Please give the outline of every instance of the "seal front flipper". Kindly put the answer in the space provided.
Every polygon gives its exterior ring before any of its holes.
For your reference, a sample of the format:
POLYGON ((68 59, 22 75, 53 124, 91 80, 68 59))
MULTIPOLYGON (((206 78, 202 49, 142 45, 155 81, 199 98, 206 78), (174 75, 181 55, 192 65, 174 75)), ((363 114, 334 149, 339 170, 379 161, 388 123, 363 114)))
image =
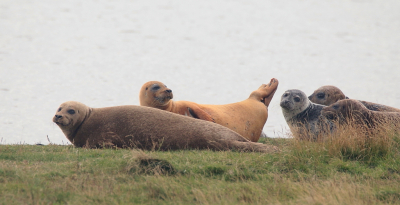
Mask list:
POLYGON ((215 121, 210 114, 209 114, 201 109, 197 107, 192 107, 194 108, 188 107, 187 108, 187 109, 191 117, 198 119, 200 119, 208 121, 215 122, 215 121))

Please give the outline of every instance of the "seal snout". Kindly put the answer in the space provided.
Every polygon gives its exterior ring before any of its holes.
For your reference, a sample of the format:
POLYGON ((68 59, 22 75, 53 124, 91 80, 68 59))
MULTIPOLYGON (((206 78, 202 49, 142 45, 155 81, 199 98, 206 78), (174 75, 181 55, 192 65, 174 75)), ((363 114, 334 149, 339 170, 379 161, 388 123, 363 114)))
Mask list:
POLYGON ((55 119, 59 119, 63 117, 62 115, 55 115, 55 119))
POLYGON ((172 90, 170 89, 166 89, 165 92, 168 93, 172 93, 172 90))
POLYGON ((289 109, 291 106, 291 102, 288 100, 284 100, 280 102, 280 106, 285 109, 289 109))

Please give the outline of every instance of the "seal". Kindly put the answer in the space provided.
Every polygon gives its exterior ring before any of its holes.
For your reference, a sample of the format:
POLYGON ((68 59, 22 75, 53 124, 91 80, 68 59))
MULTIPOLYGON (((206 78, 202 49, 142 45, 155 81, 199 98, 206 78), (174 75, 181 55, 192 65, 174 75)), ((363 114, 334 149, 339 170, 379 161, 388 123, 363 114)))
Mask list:
POLYGON ((167 86, 161 82, 157 81, 149 81, 142 86, 139 95, 140 105, 143 106, 151 107, 187 116, 194 118, 208 121, 215 122, 211 115, 200 108, 201 107, 197 103, 186 101, 176 101, 170 100, 174 97, 171 89, 167 88, 167 86))
POLYGON ((351 99, 345 99, 337 102, 329 106, 323 108, 321 114, 330 120, 338 123, 341 125, 347 124, 348 125, 360 125, 375 129, 383 126, 387 125, 393 128, 399 129, 400 125, 400 112, 383 112, 370 110, 359 101, 351 99))
POLYGON ((277 89, 279 83, 277 79, 272 78, 269 84, 263 84, 256 90, 251 93, 248 99, 235 103, 221 105, 199 104, 188 101, 172 101, 173 95, 171 89, 167 88, 164 84, 158 81, 151 81, 144 84, 141 89, 139 95, 140 101, 140 105, 156 108, 183 115, 216 123, 226 127, 238 133, 247 139, 253 142, 257 142, 261 136, 265 135, 262 131, 268 117, 268 107, 277 89))
POLYGON ((148 150, 169 150, 192 149, 230 150, 251 151, 269 153, 278 151, 277 147, 260 143, 251 142, 241 136, 237 133, 220 125, 175 114, 152 108, 130 105, 100 108, 91 108, 81 103, 73 101, 69 101, 60 105, 53 119, 53 120, 61 129, 70 142, 78 147, 131 147, 148 150))
POLYGON ((318 104, 312 103, 307 97, 305 93, 299 90, 295 89, 291 89, 284 92, 281 98, 280 106, 281 106, 284 117, 293 135, 298 138, 304 140, 310 140, 315 141, 322 138, 322 135, 334 130, 334 124, 325 118, 321 116, 321 110, 326 106, 318 104))
MULTIPOLYGON (((340 100, 347 99, 349 99, 340 89, 336 87, 331 85, 326 85, 328 86, 323 86, 314 91, 314 93, 309 96, 309 100, 315 103, 328 106, 340 100)), ((380 104, 364 101, 360 101, 366 108, 373 111, 390 112, 400 112, 400 109, 380 104)))

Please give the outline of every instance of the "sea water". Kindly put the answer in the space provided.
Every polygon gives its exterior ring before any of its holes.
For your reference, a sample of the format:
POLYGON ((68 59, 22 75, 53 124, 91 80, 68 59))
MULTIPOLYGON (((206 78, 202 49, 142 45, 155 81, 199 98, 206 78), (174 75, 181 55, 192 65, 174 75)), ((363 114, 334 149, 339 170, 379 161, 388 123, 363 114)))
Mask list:
POLYGON ((329 1, 313 0, 294 1, 252 0, 212 0, 196 1, 190 0, 170 1, 166 0, 144 1, 118 0, 57 1, 45 0, 0 1, 0 144, 30 143, 44 143, 68 144, 67 139, 52 119, 59 105, 68 100, 79 101, 91 107, 101 107, 123 105, 139 105, 138 91, 144 83, 151 80, 161 81, 174 91, 174 100, 185 100, 205 104, 226 104, 244 100, 263 83, 268 83, 271 78, 277 78, 280 83, 269 107, 269 117, 263 131, 270 137, 287 137, 288 129, 279 105, 281 95, 288 89, 300 89, 308 95, 322 85, 335 85, 351 98, 374 102, 400 108, 400 1, 358 0, 329 1))

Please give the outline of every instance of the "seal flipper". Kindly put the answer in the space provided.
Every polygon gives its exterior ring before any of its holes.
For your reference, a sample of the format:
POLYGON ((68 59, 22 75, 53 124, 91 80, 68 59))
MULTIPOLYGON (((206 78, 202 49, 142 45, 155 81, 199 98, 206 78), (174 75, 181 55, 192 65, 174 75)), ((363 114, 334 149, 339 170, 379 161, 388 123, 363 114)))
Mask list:
POLYGON ((209 114, 201 109, 197 107, 193 108, 187 107, 188 110, 191 117, 198 119, 207 120, 205 121, 215 122, 215 121, 210 114, 209 114))

